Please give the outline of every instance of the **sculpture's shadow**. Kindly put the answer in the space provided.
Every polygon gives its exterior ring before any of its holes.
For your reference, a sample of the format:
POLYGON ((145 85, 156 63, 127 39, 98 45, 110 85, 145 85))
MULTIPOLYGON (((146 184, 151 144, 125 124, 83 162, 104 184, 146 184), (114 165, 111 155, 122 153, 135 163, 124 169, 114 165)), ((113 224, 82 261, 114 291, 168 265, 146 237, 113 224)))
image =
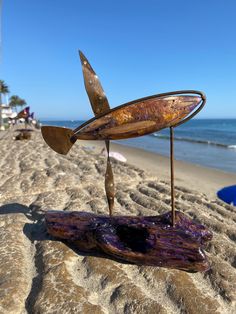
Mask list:
POLYGON ((29 207, 19 203, 9 203, 11 204, 7 204, 0 206, 0 215, 22 214, 24 214, 27 219, 31 221, 30 222, 25 224, 23 228, 23 232, 28 239, 32 242, 37 241, 49 240, 51 238, 50 237, 47 233, 46 228, 44 222, 44 215, 41 210, 40 212, 40 207, 38 206, 29 206, 29 207))
POLYGON ((18 203, 12 203, 0 206, 0 215, 19 214, 23 214, 31 221, 25 224, 23 228, 23 232, 25 235, 32 243, 46 241, 54 241, 63 243, 72 250, 78 255, 86 257, 87 256, 92 256, 101 258, 105 258, 125 264, 132 264, 134 263, 124 261, 120 259, 106 254, 101 251, 99 251, 92 249, 84 251, 78 249, 74 243, 55 238, 48 234, 47 231, 45 221, 45 212, 41 211, 39 206, 33 205, 29 207, 18 203))

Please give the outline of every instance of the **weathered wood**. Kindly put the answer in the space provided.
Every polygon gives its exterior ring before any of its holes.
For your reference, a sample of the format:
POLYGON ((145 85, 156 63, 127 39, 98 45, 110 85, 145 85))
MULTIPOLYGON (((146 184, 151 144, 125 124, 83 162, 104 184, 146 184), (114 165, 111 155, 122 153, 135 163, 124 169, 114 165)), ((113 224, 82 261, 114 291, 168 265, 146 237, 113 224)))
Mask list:
POLYGON ((175 218, 175 225, 172 227, 171 218, 171 212, 158 216, 149 216, 145 217, 139 216, 102 216, 84 212, 78 212, 48 211, 46 214, 46 224, 48 233, 53 236, 74 243, 78 249, 85 251, 97 251, 122 260, 140 265, 148 265, 173 268, 191 272, 204 271, 208 270, 210 266, 203 249, 205 243, 212 239, 212 233, 204 226, 194 222, 182 213, 177 211, 175 218))

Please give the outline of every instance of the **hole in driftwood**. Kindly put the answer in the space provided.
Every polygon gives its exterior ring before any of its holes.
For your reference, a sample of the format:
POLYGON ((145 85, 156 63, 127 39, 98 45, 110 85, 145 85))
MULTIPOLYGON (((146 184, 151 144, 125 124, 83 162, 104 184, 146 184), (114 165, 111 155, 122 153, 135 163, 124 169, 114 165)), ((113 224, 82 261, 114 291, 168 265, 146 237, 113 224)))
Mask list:
POLYGON ((148 232, 146 228, 138 228, 123 226, 118 226, 116 230, 117 231, 117 235, 122 243, 128 248, 129 248, 133 251, 142 253, 146 253, 149 246, 146 240, 148 237, 148 232))

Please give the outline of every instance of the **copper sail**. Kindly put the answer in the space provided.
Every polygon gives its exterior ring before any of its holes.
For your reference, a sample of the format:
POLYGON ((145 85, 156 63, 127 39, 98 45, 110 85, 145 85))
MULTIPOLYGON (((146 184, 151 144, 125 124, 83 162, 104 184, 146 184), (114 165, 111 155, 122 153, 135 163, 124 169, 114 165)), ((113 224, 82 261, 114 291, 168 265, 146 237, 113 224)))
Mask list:
POLYGON ((79 51, 79 53, 81 61, 85 87, 95 116, 96 116, 109 110, 110 108, 108 101, 100 82, 98 77, 87 59, 81 51, 79 51))

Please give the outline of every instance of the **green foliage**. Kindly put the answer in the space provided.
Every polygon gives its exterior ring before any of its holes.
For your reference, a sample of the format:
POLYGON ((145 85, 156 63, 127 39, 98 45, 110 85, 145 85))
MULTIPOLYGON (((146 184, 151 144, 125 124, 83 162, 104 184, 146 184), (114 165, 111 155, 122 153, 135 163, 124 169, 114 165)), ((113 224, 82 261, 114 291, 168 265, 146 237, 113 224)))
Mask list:
POLYGON ((10 103, 8 104, 12 107, 16 107, 19 106, 21 107, 25 105, 26 105, 26 101, 18 96, 16 95, 12 95, 10 99, 10 103))
POLYGON ((0 92, 1 94, 5 94, 9 93, 9 88, 8 87, 3 80, 0 80, 0 92))

